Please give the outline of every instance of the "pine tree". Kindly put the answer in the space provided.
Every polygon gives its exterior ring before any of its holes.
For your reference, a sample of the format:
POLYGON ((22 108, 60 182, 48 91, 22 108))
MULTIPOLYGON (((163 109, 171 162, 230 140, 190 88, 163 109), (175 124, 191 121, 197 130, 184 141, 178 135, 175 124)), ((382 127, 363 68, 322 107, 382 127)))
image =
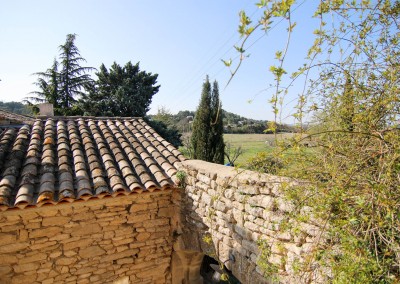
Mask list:
POLYGON ((59 46, 60 54, 59 53, 61 69, 59 74, 60 82, 60 103, 65 112, 68 113, 68 109, 76 102, 76 97, 81 95, 84 93, 81 90, 87 85, 93 82, 90 75, 86 73, 96 69, 92 67, 83 67, 79 64, 82 62, 86 62, 86 60, 80 55, 79 51, 74 42, 76 38, 76 34, 68 34, 65 44, 59 46))
POLYGON ((30 94, 36 95, 33 97, 28 97, 24 100, 29 105, 33 107, 33 103, 31 102, 38 103, 45 103, 45 102, 53 104, 55 114, 57 115, 61 114, 60 106, 59 85, 59 75, 58 68, 59 64, 55 58, 52 67, 48 69, 44 72, 38 72, 33 74, 38 76, 37 82, 33 83, 41 90, 30 92, 30 94))
POLYGON ((224 153, 223 130, 221 104, 219 98, 218 82, 214 82, 212 90, 208 75, 203 85, 203 86, 201 99, 193 122, 193 130, 191 140, 193 151, 193 158, 221 164, 224 162, 224 153))
POLYGON ((92 67, 81 67, 79 63, 87 61, 80 56, 79 50, 74 43, 76 36, 75 34, 68 34, 65 44, 59 46, 60 53, 59 56, 59 62, 55 59, 51 68, 48 69, 44 72, 38 72, 33 74, 38 76, 38 80, 34 83, 40 90, 29 93, 37 96, 33 97, 27 97, 25 101, 34 108, 34 103, 43 103, 45 102, 53 104, 54 108, 54 113, 57 115, 66 115, 77 114, 78 109, 72 109, 72 106, 75 106, 77 96, 83 95, 83 89, 93 85, 93 81, 87 73, 88 72, 96 69, 92 67))

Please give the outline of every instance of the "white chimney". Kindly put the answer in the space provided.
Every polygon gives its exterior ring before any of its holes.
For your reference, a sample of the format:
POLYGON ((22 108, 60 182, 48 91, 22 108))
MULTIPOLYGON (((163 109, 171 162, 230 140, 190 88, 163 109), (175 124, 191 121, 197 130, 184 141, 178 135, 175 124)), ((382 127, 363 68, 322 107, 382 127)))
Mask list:
POLYGON ((53 104, 49 103, 43 103, 38 105, 40 114, 42 116, 54 116, 54 111, 53 104))

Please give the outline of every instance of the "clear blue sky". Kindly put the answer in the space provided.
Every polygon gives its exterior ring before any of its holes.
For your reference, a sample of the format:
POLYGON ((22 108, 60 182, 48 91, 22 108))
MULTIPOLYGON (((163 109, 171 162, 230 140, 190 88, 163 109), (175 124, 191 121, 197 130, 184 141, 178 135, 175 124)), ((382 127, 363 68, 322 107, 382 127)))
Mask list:
MULTIPOLYGON (((75 43, 83 57, 87 60, 86 65, 98 68, 103 62, 108 68, 114 61, 123 66, 127 61, 139 62, 142 70, 159 74, 158 81, 161 86, 160 91, 153 98, 150 113, 155 113, 162 106, 175 113, 181 110, 195 110, 199 102, 203 80, 207 74, 220 85, 220 94, 224 109, 250 118, 261 119, 273 119, 272 111, 267 101, 273 90, 263 91, 274 81, 267 68, 274 63, 274 52, 284 46, 286 24, 277 22, 268 34, 258 33, 250 40, 249 44, 258 41, 248 50, 250 55, 230 85, 225 88, 230 75, 229 70, 222 64, 221 59, 236 58, 237 54, 233 47, 240 39, 237 32, 238 20, 238 12, 243 9, 255 19, 260 13, 253 1, 235 0, 173 0, 152 1, 144 0, 108 1, 98 0, 42 1, 1 0, 0 7, 0 101, 21 101, 31 91, 35 90, 33 73, 43 71, 50 67, 54 58, 59 55, 58 46, 64 43, 67 33, 76 33, 78 36, 75 43)), ((300 64, 305 56, 306 49, 311 43, 315 20, 311 20, 310 16, 317 1, 308 0, 297 3, 293 16, 298 23, 287 60, 289 68, 293 69, 300 64)), ((287 100, 296 95, 294 90, 287 100)))

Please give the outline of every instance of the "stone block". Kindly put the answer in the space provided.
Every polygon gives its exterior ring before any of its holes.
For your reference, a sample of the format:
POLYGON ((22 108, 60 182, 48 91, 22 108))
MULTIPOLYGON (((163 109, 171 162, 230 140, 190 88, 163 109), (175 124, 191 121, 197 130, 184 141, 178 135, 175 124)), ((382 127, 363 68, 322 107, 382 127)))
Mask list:
POLYGON ((130 249, 122 252, 116 253, 115 253, 108 255, 105 256, 100 259, 100 262, 110 262, 114 260, 130 257, 132 258, 133 256, 139 252, 139 249, 130 249))
POLYGON ((246 239, 242 240, 242 244, 243 248, 247 250, 252 252, 253 253, 258 254, 259 252, 258 246, 255 242, 246 240, 244 240, 246 239))
POLYGON ((244 228, 240 226, 236 225, 234 225, 234 231, 243 238, 245 239, 249 239, 251 237, 251 233, 249 232, 244 228))
POLYGON ((221 212, 226 213, 228 211, 229 207, 223 202, 219 200, 217 201, 216 201, 214 206, 216 210, 217 210, 221 212))
POLYGON ((78 227, 74 228, 71 232, 71 236, 75 237, 76 236, 83 236, 90 235, 101 232, 102 230, 99 224, 95 222, 93 222, 89 223, 83 224, 78 227))
POLYGON ((15 243, 17 236, 16 238, 16 234, 10 233, 0 233, 0 246, 7 245, 13 243, 15 243))
POLYGON ((258 186, 254 185, 239 185, 238 190, 240 192, 246 194, 253 195, 260 194, 260 192, 258 186))
POLYGON ((146 212, 147 213, 133 215, 129 215, 127 219, 127 223, 139 223, 150 220, 150 214, 146 212))
POLYGON ((176 212, 175 213, 175 208, 171 206, 172 207, 168 207, 160 208, 158 211, 157 216, 159 217, 163 217, 170 218, 174 216, 176 212))
MULTIPOLYGON (((1 228, 1 231, 4 233, 14 233, 19 230, 22 229, 24 229, 24 225, 20 223, 16 223, 11 225, 6 224, 8 225, 3 224, 1 228)), ((39 225, 40 227, 40 224, 39 225)))
POLYGON ((114 231, 115 235, 115 237, 118 237, 131 235, 133 234, 133 230, 134 228, 130 226, 125 226, 127 227, 120 226, 119 229, 118 229, 114 231))
POLYGON ((50 217, 58 215, 59 213, 58 209, 53 207, 46 207, 46 209, 45 210, 41 210, 38 214, 43 217, 50 217))
POLYGON ((78 239, 74 241, 66 243, 63 244, 63 249, 66 250, 70 250, 76 248, 82 248, 86 247, 93 242, 90 238, 84 239, 83 237, 82 239, 78 239))
POLYGON ((77 260, 77 258, 75 257, 60 257, 62 258, 58 258, 55 262, 56 266, 68 266, 74 264, 77 260))
MULTIPOLYGON (((1 265, 0 268, 0 276, 4 276, 10 273, 11 271, 12 273, 12 269, 11 266, 7 265, 1 265)), ((3 278, 4 280, 4 277, 0 277, 3 278)))
POLYGON ((45 260, 47 258, 47 254, 38 252, 38 253, 35 254, 31 256, 26 256, 22 258, 19 260, 19 264, 22 264, 34 262, 45 260))
POLYGON ((245 204, 245 209, 246 213, 255 217, 263 217, 263 212, 265 209, 261 207, 256 207, 252 206, 249 204, 245 204))
POLYGON ((57 258, 62 255, 62 252, 60 251, 56 251, 49 254, 50 259, 51 258, 57 258))
POLYGON ((212 206, 213 200, 212 202, 212 197, 208 194, 204 192, 203 192, 201 196, 201 202, 209 206, 212 206))
POLYGON ((250 222, 246 221, 244 224, 244 228, 245 228, 250 231, 253 232, 259 232, 259 226, 252 222, 250 222))
POLYGON ((14 265, 13 268, 16 273, 21 273, 29 271, 34 271, 38 269, 40 265, 40 264, 36 262, 37 263, 33 262, 35 263, 30 263, 20 264, 14 265))
POLYGON ((10 264, 17 263, 18 261, 18 260, 15 254, 11 253, 12 254, 2 254, 0 257, 0 263, 1 263, 0 265, 10 264))
POLYGON ((0 246, 0 252, 1 254, 6 253, 21 253, 22 250, 26 249, 29 245, 29 243, 23 242, 16 242, 18 243, 7 244, 9 245, 0 246))
POLYGON ((128 237, 125 237, 120 240, 114 240, 114 238, 112 242, 113 244, 113 245, 118 247, 119 246, 126 244, 128 244, 134 242, 134 238, 132 237, 126 238, 128 237))
POLYGON ((36 243, 30 246, 30 249, 35 250, 42 250, 43 252, 43 249, 52 247, 53 246, 57 244, 57 242, 55 241, 47 241, 49 240, 45 241, 46 242, 36 244, 36 243))
POLYGON ((60 227, 50 227, 48 228, 39 228, 34 230, 29 233, 29 236, 32 240, 32 238, 49 237, 56 235, 62 232, 64 228, 60 227))
POLYGON ((169 225, 170 220, 168 219, 155 219, 157 220, 152 220, 148 222, 144 222, 143 225, 144 228, 155 227, 165 225, 169 225))
POLYGON ((87 221, 96 219, 96 217, 94 213, 89 211, 82 214, 73 214, 71 220, 75 222, 78 221, 87 221))
POLYGON ((42 226, 46 226, 44 227, 51 226, 61 226, 69 222, 72 219, 69 217, 60 216, 56 216, 54 217, 47 217, 43 218, 42 222, 42 226))
POLYGON ((91 247, 84 248, 79 250, 79 255, 83 258, 90 258, 101 255, 105 254, 105 250, 98 246, 89 246, 91 247))
POLYGON ((211 183, 211 178, 210 178, 207 176, 203 174, 199 173, 198 172, 196 179, 197 177, 197 180, 205 184, 210 185, 211 183))
POLYGON ((254 206, 261 207, 265 209, 268 208, 268 209, 271 208, 272 205, 274 200, 272 197, 266 195, 258 194, 260 195, 256 195, 249 198, 247 202, 252 206, 254 206))

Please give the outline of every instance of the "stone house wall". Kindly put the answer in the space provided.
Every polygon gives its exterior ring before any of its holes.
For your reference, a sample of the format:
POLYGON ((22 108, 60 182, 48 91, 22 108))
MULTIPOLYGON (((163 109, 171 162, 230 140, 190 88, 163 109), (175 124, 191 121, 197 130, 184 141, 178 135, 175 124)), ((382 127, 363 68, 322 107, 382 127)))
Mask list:
POLYGON ((83 201, 18 210, 11 210, 0 213, 0 283, 147 283, 171 283, 171 268, 172 240, 171 217, 175 214, 171 199, 172 189, 150 193, 144 193, 83 201))
POLYGON ((181 193, 181 222, 182 232, 180 237, 182 250, 203 252, 210 255, 222 263, 243 283, 293 283, 325 283, 316 263, 308 265, 306 269, 297 270, 305 260, 306 254, 312 252, 315 245, 320 239, 321 231, 317 222, 302 223, 296 232, 281 228, 285 219, 290 218, 289 214, 293 209, 293 205, 286 201, 280 188, 284 184, 293 184, 294 182, 287 178, 252 172, 195 160, 183 161, 179 170, 186 172, 186 183, 181 193), (261 267, 259 261, 262 257, 267 266, 261 267))

